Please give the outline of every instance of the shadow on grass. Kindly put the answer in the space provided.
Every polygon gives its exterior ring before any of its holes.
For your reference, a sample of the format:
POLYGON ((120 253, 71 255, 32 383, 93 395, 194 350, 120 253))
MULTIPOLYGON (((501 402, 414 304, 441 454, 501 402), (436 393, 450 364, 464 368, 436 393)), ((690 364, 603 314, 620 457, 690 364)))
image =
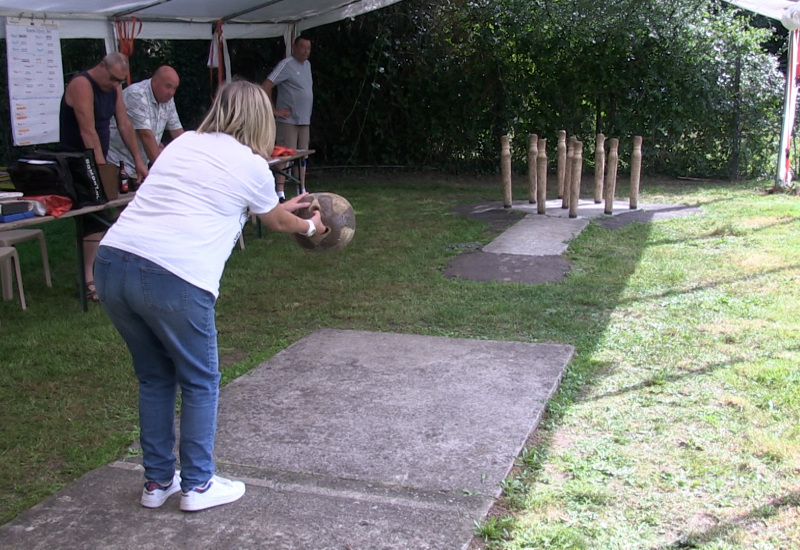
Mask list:
POLYGON ((646 210, 635 210, 602 217, 597 219, 599 224, 608 229, 616 229, 627 225, 633 222, 644 223, 648 223, 657 220, 666 219, 701 213, 700 207, 691 205, 652 205, 646 210))
POLYGON ((751 533, 756 528, 755 524, 761 524, 765 519, 773 518, 788 509, 800 507, 800 490, 795 490, 769 500, 745 513, 737 515, 723 522, 713 524, 704 529, 690 529, 674 541, 654 548, 654 550, 664 550, 686 548, 698 548, 715 543, 725 543, 728 535, 733 532, 740 529, 751 533))
MULTIPOLYGON (((738 229, 730 235, 733 236, 743 236, 749 234, 755 234, 759 232, 777 228, 778 227, 791 225, 800 223, 800 219, 786 216, 786 219, 774 223, 766 224, 761 226, 744 229, 738 229)), ((673 245, 690 242, 704 241, 725 236, 724 232, 712 232, 694 237, 689 237, 678 239, 664 239, 652 241, 651 246, 673 245)))
POLYGON ((686 289, 673 289, 660 293, 638 296, 634 298, 628 298, 619 300, 618 304, 624 304, 641 302, 645 302, 660 298, 668 298, 696 293, 743 281, 753 281, 783 272, 789 271, 800 270, 800 264, 793 264, 785 266, 761 271, 759 273, 740 277, 731 277, 717 280, 706 284, 697 285, 686 289))
MULTIPOLYGON (((684 372, 679 374, 665 375, 659 373, 655 376, 648 378, 637 384, 621 388, 617 390, 595 395, 583 400, 597 401, 637 391, 651 387, 659 386, 693 377, 708 375, 717 371, 730 368, 763 359, 769 359, 775 356, 771 352, 760 355, 743 358, 734 358, 728 361, 716 363, 712 363, 699 368, 693 368, 684 372)), ((800 350, 800 347, 791 347, 784 350, 787 352, 795 352, 800 350)))

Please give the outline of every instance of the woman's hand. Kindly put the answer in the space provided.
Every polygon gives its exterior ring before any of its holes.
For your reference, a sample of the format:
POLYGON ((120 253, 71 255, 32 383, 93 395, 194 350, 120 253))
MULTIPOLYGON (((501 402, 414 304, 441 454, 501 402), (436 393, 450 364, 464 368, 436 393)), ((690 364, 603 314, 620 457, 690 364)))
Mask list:
POLYGON ((305 202, 301 202, 303 198, 307 196, 309 193, 304 193, 293 197, 280 205, 282 207, 289 212, 294 212, 301 209, 309 206, 309 203, 305 202))
MULTIPOLYGON (((308 230, 308 225, 305 220, 297 216, 294 212, 311 205, 309 203, 300 201, 309 193, 304 193, 279 204, 269 212, 264 214, 260 214, 259 217, 264 224, 269 228, 278 231, 305 234, 308 230)), ((318 234, 324 233, 326 228, 321 219, 321 214, 319 210, 315 210, 311 218, 316 228, 318 234)))

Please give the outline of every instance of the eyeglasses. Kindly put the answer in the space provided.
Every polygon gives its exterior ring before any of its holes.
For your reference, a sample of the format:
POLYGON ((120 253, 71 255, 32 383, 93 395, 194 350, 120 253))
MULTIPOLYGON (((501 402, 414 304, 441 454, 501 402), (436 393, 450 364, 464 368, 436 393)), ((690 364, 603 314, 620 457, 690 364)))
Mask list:
POLYGON ((107 67, 106 66, 106 71, 111 82, 116 83, 122 83, 127 81, 127 77, 119 78, 115 77, 107 67))

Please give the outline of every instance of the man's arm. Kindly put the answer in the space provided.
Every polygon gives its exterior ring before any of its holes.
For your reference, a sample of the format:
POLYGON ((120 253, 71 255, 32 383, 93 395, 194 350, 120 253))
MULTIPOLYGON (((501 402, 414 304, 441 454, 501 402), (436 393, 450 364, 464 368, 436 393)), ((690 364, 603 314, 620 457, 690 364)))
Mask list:
POLYGON ((273 91, 276 85, 272 81, 267 78, 262 82, 261 86, 266 92, 272 105, 274 111, 275 105, 273 98, 273 91))
POLYGON ((288 109, 283 109, 277 110, 275 102, 273 98, 273 91, 276 85, 268 78, 264 80, 261 86, 264 89, 268 96, 273 109, 273 112, 276 117, 287 118, 291 116, 291 111, 288 109))
POLYGON ((127 113, 121 90, 118 90, 115 111, 115 116, 117 128, 124 143, 131 153, 134 160, 135 169, 138 177, 141 181, 148 175, 148 169, 140 155, 136 134, 132 124, 129 119, 127 113))
MULTIPOLYGON (((137 129, 136 133, 142 144, 149 160, 150 166, 154 162, 164 147, 163 143, 157 142, 153 133, 147 129, 137 129)), ((183 127, 175 130, 169 130, 171 138, 174 139, 181 135, 184 131, 183 127)))
POLYGON ((142 144, 145 152, 150 163, 154 162, 160 152, 161 144, 157 142, 153 133, 150 129, 136 129, 135 132, 142 144))
POLYGON ((74 111, 84 145, 88 148, 93 150, 97 164, 105 164, 106 160, 102 150, 100 139, 95 128, 94 103, 94 93, 91 84, 87 78, 79 77, 71 80, 65 92, 65 101, 74 111))
MULTIPOLYGON (((165 128, 169 133, 172 140, 184 133, 184 130, 176 109, 174 99, 169 101, 170 109, 170 115, 167 124, 165 128)), ((159 143, 159 151, 163 150, 165 146, 164 146, 163 141, 159 143)))

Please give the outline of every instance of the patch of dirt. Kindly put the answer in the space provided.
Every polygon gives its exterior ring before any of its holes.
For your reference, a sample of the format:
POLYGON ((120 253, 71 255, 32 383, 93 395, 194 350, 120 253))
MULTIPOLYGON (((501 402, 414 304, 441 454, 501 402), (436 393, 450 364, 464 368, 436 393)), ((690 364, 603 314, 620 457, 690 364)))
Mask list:
POLYGON ((571 268, 571 262, 561 256, 556 255, 546 256, 532 256, 508 254, 499 254, 477 251, 463 253, 451 260, 444 272, 445 277, 487 282, 511 282, 532 284, 551 283, 562 281, 571 268))

